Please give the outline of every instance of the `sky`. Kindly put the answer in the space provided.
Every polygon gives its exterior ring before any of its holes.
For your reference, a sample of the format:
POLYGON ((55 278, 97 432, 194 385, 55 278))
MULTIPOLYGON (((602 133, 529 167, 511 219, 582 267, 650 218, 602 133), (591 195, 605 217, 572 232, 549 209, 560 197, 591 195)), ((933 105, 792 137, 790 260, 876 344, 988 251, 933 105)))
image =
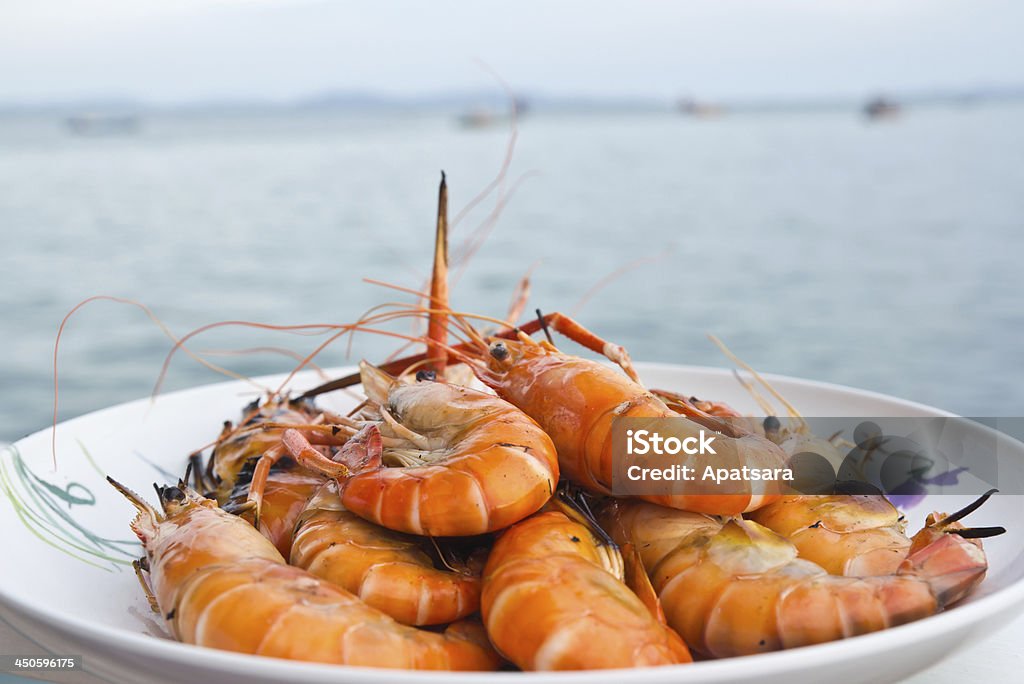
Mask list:
POLYGON ((3 0, 0 4, 0 104, 30 104, 98 97, 120 97, 161 104, 216 100, 264 99, 286 101, 328 91, 360 90, 402 95, 495 87, 493 80, 476 62, 482 59, 519 91, 568 96, 783 98, 846 96, 933 89, 1024 85, 1024 4, 1018 0, 639 0, 627 2, 596 0, 462 0, 403 1, 238 0, 3 0))

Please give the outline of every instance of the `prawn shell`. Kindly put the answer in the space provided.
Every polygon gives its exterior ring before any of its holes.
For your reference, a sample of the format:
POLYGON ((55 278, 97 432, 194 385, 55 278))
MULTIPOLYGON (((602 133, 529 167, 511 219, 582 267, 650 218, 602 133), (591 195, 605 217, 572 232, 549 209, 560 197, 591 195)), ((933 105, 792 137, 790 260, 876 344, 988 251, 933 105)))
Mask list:
POLYGON ((493 669, 496 663, 478 644, 460 636, 453 638, 398 626, 382 614, 368 607, 352 594, 313 577, 299 569, 260 559, 252 559, 228 566, 207 568, 197 573, 182 596, 176 612, 177 635, 184 641, 229 651, 315 662, 402 669, 493 669), (343 613, 347 619, 336 619, 343 613))
POLYGON ((402 625, 344 590, 286 563, 271 542, 245 521, 181 484, 186 498, 165 503, 166 515, 160 514, 119 485, 140 511, 131 525, 147 552, 149 580, 159 607, 176 637, 188 643, 239 652, 318 662, 375 667, 447 670, 495 670, 501 662, 479 625, 457 623, 441 634, 402 625))
POLYGON ((788 496, 749 514, 749 518, 787 538, 795 545, 801 556, 821 566, 830 574, 854 576, 893 575, 910 552, 911 540, 903 533, 903 523, 899 511, 881 495, 801 495, 788 496))
MULTIPOLYGON (((272 542, 281 554, 287 558, 291 551, 296 526, 300 517, 306 509, 309 499, 318 488, 324 484, 324 477, 297 468, 292 470, 273 471, 269 474, 262 499, 259 531, 272 542)), ((253 515, 249 513, 243 516, 247 519, 253 515)))
MULTIPOLYGON (((618 418, 682 418, 657 397, 617 370, 589 360, 521 344, 516 350, 517 359, 497 372, 481 373, 481 379, 501 396, 533 417, 551 437, 558 451, 562 475, 594 492, 606 495, 612 494, 615 463, 613 453, 613 425, 618 418)), ((747 492, 718 494, 699 491, 642 495, 638 498, 674 508, 719 515, 736 515, 768 504, 779 496, 778 488, 765 482, 755 483, 762 489, 755 491, 753 482, 746 482, 747 492)), ((716 445, 726 448, 734 465, 747 465, 753 468, 785 468, 786 456, 777 445, 758 435, 750 434, 737 438, 720 437, 716 445)), ((700 483, 682 483, 694 490, 700 483)))
POLYGON ((542 512, 512 527, 498 539, 485 567, 482 612, 490 640, 511 661, 524 670, 565 670, 634 667, 690 662, 690 655, 681 639, 652 615, 648 607, 620 581, 601 566, 596 544, 588 530, 559 512, 542 512))
POLYGON ((386 529, 360 518, 341 505, 334 482, 329 482, 313 497, 296 533, 289 562, 349 591, 401 623, 411 625, 446 624, 466 617, 479 609, 480 587, 479 566, 476 575, 435 568, 433 560, 421 547, 430 541, 386 529))
POLYGON ((151 540, 142 539, 150 558, 152 590, 160 606, 176 606, 179 602, 177 594, 198 569, 223 563, 224 558, 258 559, 283 564, 285 560, 275 546, 258 532, 244 519, 204 505, 194 505, 186 508, 171 521, 160 523, 151 540))
POLYGON ((398 417, 411 423, 410 428, 428 434, 431 427, 444 445, 433 450, 431 465, 404 467, 384 467, 356 473, 342 481, 342 503, 349 510, 370 521, 396 531, 429 536, 473 536, 503 529, 539 510, 550 499, 559 476, 558 457, 551 439, 534 420, 512 405, 492 395, 462 387, 440 383, 421 383, 392 390, 390 401, 402 409, 398 417), (415 391, 413 396, 429 406, 417 405, 407 395, 415 391), (436 389, 434 397, 422 390, 436 389))
POLYGON ((929 616, 962 597, 984 577, 987 564, 979 541, 927 527, 915 536, 917 547, 894 574, 863 577, 838 576, 797 555, 797 549, 788 540, 748 519, 722 520, 645 503, 619 501, 601 511, 602 524, 618 543, 631 542, 640 550, 667 619, 694 650, 710 657, 732 657, 806 645, 869 633, 929 616))
POLYGON ((211 470, 217 485, 217 500, 223 505, 228 501, 239 474, 246 462, 259 457, 267 451, 280 444, 281 429, 256 429, 260 424, 270 422, 296 424, 308 424, 318 413, 303 403, 280 400, 267 403, 244 412, 240 424, 233 428, 227 423, 224 433, 215 446, 210 457, 211 470))

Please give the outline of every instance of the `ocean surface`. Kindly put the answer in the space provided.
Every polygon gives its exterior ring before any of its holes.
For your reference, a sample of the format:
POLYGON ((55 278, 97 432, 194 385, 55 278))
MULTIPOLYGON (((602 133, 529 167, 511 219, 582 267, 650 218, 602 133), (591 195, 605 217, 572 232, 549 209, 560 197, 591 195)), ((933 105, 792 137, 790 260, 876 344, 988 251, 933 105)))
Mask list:
MULTIPOLYGON (((539 115, 523 118, 504 190, 483 200, 452 229, 453 255, 466 238, 486 236, 470 261, 453 266, 455 307, 503 317, 518 280, 533 269, 530 309, 571 312, 599 334, 627 346, 637 360, 730 366, 706 335, 713 332, 754 368, 890 393, 972 416, 1024 416, 1024 106, 1004 105, 908 110, 897 120, 869 123, 852 112, 747 115, 699 121, 669 114, 539 115)), ((446 116, 288 113, 276 115, 156 115, 143 118, 137 135, 73 137, 57 117, 0 117, 0 389, 0 442, 48 426, 53 405, 53 340, 62 317, 81 300, 99 294, 131 298, 147 305, 176 335, 225 318, 284 324, 351 322, 373 305, 409 297, 362 281, 368 277, 420 289, 430 269, 438 174, 448 172, 453 217, 499 173, 509 140, 508 125, 468 131, 446 116)), ((80 309, 65 330, 59 355, 60 419, 150 394, 171 342, 140 309, 101 301, 80 309)), ((323 339, 231 326, 196 337, 191 347, 247 376, 288 370, 295 360, 269 347, 306 353, 323 339)), ((171 364, 167 390, 216 381, 221 377, 181 354, 171 364)), ((396 346, 392 339, 358 336, 351 354, 380 360, 396 346)), ((317 359, 324 366, 345 364, 346 344, 337 344, 317 359)))

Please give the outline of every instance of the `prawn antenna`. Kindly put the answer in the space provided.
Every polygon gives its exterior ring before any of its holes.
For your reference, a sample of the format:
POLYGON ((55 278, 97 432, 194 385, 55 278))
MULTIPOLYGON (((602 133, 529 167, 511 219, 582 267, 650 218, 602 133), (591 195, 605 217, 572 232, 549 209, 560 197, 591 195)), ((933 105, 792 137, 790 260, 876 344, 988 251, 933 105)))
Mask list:
POLYGON ((977 499, 966 506, 934 523, 934 527, 942 527, 958 521, 964 518, 978 509, 994 494, 999 491, 994 488, 989 490, 977 499))
POLYGON ((554 345, 554 342, 548 326, 547 322, 544 317, 540 308, 538 308, 534 311, 536 312, 538 322, 544 334, 550 344, 554 345))
POLYGON ((977 539, 994 537, 1006 533, 1006 529, 1001 526, 970 528, 954 530, 951 532, 967 539, 977 539))

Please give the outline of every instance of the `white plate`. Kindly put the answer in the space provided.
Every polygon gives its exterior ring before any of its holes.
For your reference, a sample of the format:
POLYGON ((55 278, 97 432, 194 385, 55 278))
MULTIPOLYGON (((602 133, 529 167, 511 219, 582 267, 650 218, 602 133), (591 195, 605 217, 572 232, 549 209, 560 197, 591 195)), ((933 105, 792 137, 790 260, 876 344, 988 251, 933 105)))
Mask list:
MULTIPOLYGON (((144 399, 100 411, 60 424, 57 434, 58 471, 52 471, 49 429, 25 438, 1 454, 5 489, 12 489, 25 504, 17 508, 9 495, 0 506, 5 555, 0 565, 0 615, 26 635, 59 654, 82 655, 87 670, 114 681, 275 683, 280 682, 492 682, 497 681, 622 682, 624 672, 455 674, 412 673, 318 665, 236 654, 186 645, 167 639, 162 625, 149 610, 132 570, 122 563, 139 553, 136 543, 103 545, 99 538, 130 541, 131 507, 102 480, 107 473, 144 493, 152 483, 182 472, 188 454, 215 438, 222 420, 237 417, 242 405, 257 396, 251 385, 225 383, 164 395, 153 404, 144 399), (43 516, 30 526, 21 518, 43 516), (56 506, 47 509, 41 493, 56 506), (103 560, 97 552, 120 561, 103 560)), ((1024 606, 1024 497, 998 495, 970 517, 972 525, 1006 525, 1008 534, 985 542, 992 569, 981 587, 969 600, 940 615, 886 631, 837 642, 783 652, 681 666, 630 671, 630 682, 749 682, 753 684, 892 682, 925 668, 1004 625, 1024 606)), ((825 416, 945 416, 945 412, 890 397, 843 387, 782 377, 770 377, 775 387, 806 413, 825 416)), ((638 363, 647 384, 729 401, 741 410, 756 414, 757 408, 728 370, 638 363)), ((1000 446, 1000 475, 1024 481, 1024 444, 1006 439, 1000 446)), ((318 383, 314 375, 301 375, 292 386, 299 389, 318 383)), ((350 398, 340 393, 330 400, 338 409, 353 405, 350 398)), ((961 498, 943 497, 942 508, 951 510, 965 502, 961 498)), ((920 524, 924 505, 910 512, 911 529, 920 524)))

